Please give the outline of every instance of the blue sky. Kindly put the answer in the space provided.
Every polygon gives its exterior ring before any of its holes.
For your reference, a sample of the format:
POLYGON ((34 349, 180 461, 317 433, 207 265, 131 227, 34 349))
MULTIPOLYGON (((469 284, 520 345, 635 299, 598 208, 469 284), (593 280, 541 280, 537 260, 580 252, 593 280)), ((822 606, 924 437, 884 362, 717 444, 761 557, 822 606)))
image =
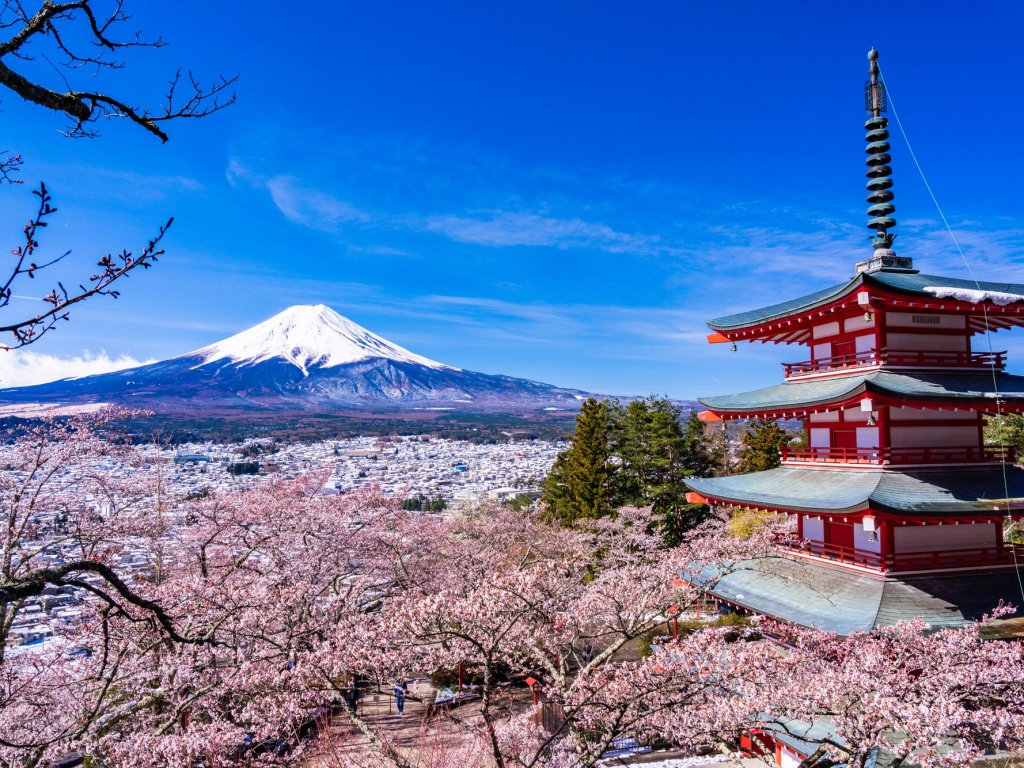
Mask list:
MULTIPOLYGON (((176 218, 158 268, 126 281, 120 300, 95 300, 32 350, 36 356, 6 357, 0 375, 101 368, 109 358, 160 359, 203 346, 297 303, 327 303, 357 322, 421 354, 469 369, 521 376, 598 392, 692 397, 773 383, 782 375, 778 362, 804 359, 798 348, 706 345, 704 320, 840 283, 869 252, 864 210, 863 95, 867 48, 878 46, 889 89, 930 180, 979 275, 1024 282, 1024 164, 1019 33, 1024 7, 1017 3, 895 2, 875 7, 852 3, 526 2, 514 3, 308 2, 298 12, 280 4, 134 2, 131 28, 163 35, 169 46, 130 55, 127 69, 101 78, 76 72, 89 88, 99 84, 133 102, 154 103, 178 66, 204 77, 239 73, 238 104, 206 120, 171 125, 168 145, 122 123, 104 122, 97 140, 64 139, 62 118, 1 95, 2 148, 23 153, 25 186, 0 188, 0 223, 12 247, 31 209, 30 184, 45 179, 61 210, 42 242, 48 253, 73 248, 70 267, 123 247, 137 249, 170 214, 176 218)), ((899 137, 893 150, 899 250, 926 272, 966 275, 899 137)), ((1024 358, 1024 345, 1005 331, 992 341, 1024 358)), ((41 59, 24 67, 57 84, 41 59)))

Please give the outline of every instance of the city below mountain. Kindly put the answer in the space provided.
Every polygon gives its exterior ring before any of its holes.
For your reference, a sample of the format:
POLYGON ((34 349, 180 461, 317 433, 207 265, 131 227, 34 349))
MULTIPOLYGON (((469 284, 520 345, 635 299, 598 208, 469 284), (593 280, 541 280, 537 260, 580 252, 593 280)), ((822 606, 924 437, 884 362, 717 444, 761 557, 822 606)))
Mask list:
POLYGON ((66 379, 28 387, 0 389, 0 407, 34 404, 71 406, 109 402, 161 412, 201 414, 205 412, 310 411, 321 413, 350 410, 364 412, 552 412, 577 410, 587 393, 518 378, 467 371, 419 356, 363 328, 324 305, 300 305, 289 308, 255 326, 222 341, 172 359, 110 373, 66 379))

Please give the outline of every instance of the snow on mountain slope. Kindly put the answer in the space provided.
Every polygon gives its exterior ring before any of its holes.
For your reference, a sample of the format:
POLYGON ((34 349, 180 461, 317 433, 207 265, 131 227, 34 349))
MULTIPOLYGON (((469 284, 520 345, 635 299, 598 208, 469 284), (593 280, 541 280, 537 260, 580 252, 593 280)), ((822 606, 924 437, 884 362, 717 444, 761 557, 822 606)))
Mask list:
POLYGON ((201 367, 220 360, 228 360, 237 365, 250 365, 279 358, 289 362, 307 375, 309 367, 330 368, 371 359, 383 359, 420 365, 436 370, 459 371, 460 369, 431 360, 392 343, 351 321, 325 305, 295 305, 257 325, 219 342, 180 356, 180 358, 202 357, 201 367))

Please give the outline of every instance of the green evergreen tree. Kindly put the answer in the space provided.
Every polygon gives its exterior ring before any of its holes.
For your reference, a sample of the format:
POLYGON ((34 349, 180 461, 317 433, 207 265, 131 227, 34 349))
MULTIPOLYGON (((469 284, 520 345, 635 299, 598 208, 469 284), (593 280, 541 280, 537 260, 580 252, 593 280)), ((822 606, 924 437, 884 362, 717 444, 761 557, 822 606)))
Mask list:
POLYGON ((675 545, 684 533, 703 519, 708 511, 706 506, 687 502, 684 478, 693 474, 688 465, 691 453, 681 422, 681 410, 665 398, 650 397, 645 400, 637 400, 617 412, 621 422, 614 431, 613 452, 618 462, 615 504, 648 505, 652 507, 653 524, 660 530, 668 545, 675 545))
POLYGON ((1019 462, 1024 456, 1024 414, 1005 414, 998 416, 988 417, 984 430, 984 443, 989 446, 999 446, 1015 450, 1019 462))
POLYGON ((780 449, 790 444, 793 436, 779 425, 777 421, 767 418, 752 419, 743 438, 739 458, 738 472, 749 473, 771 469, 781 465, 780 449))
POLYGON ((652 396, 623 406, 617 402, 586 401, 577 419, 576 431, 569 448, 559 454, 545 482, 541 499, 549 519, 567 525, 610 514, 620 506, 652 506, 652 525, 660 529, 668 545, 677 544, 682 535, 706 517, 709 511, 707 505, 687 503, 685 478, 694 475, 707 476, 723 472, 726 453, 724 440, 705 429, 705 425, 692 412, 684 430, 679 408, 666 399, 652 396))
POLYGON ((719 475, 727 470, 727 444, 723 433, 718 431, 714 433, 700 420, 697 410, 691 409, 684 428, 684 447, 685 453, 684 464, 692 477, 710 477, 719 475))
POLYGON ((548 516, 564 525, 571 525, 580 520, 597 518, 607 515, 612 511, 611 496, 611 481, 613 473, 609 445, 611 427, 608 403, 590 398, 584 402, 576 419, 576 428, 569 448, 560 454, 545 484, 543 501, 547 506, 548 516))

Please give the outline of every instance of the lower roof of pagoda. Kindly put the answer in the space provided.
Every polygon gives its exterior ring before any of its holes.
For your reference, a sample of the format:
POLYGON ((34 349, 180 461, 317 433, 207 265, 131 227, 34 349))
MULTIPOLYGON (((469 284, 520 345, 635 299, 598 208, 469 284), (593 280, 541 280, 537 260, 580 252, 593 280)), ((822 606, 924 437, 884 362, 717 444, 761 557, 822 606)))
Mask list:
POLYGON ((838 633, 844 636, 921 617, 934 629, 962 626, 979 621, 1001 602, 1019 606, 1021 594, 1016 574, 1012 571, 890 578, 853 573, 818 563, 778 557, 707 567, 697 574, 684 574, 685 579, 725 602, 766 616, 838 633))
POLYGON ((992 372, 922 374, 898 373, 882 370, 867 373, 806 381, 789 381, 761 389, 743 393, 702 398, 698 401, 718 415, 740 417, 775 414, 792 414, 826 406, 838 406, 858 400, 862 394, 871 394, 901 405, 912 405, 921 400, 921 407, 946 403, 994 411, 997 397, 1003 405, 1024 407, 1024 376, 997 374, 994 383, 992 372))
POLYGON ((954 517, 1006 514, 1007 506, 1016 513, 1024 509, 1024 469, 1010 466, 998 466, 987 466, 978 468, 944 468, 939 470, 908 471, 781 467, 756 473, 710 478, 685 478, 685 484, 712 503, 795 512, 824 513, 855 513, 869 510, 903 516, 954 517))

